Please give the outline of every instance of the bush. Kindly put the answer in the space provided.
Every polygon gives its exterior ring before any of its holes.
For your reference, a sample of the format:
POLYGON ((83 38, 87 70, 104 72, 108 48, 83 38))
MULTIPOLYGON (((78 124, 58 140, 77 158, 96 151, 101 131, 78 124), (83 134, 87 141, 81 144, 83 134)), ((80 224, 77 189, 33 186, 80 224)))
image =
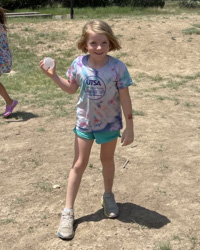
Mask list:
POLYGON ((6 9, 11 9, 9 10, 24 8, 36 8, 38 7, 47 5, 51 3, 53 1, 49 0, 1 0, 1 6, 6 9))
MULTIPOLYGON (((165 0, 83 0, 74 0, 74 7, 94 7, 92 8, 99 7, 104 7, 113 5, 114 6, 119 6, 123 7, 123 6, 144 7, 164 7, 165 3, 165 0)), ((70 8, 70 0, 1 0, 1 5, 6 9, 10 9, 31 8, 35 8, 59 3, 63 5, 65 7, 70 8)))
MULTIPOLYGON (((145 7, 164 7, 165 3, 165 0, 84 0, 86 1, 80 0, 74 0, 74 7, 103 7, 112 5, 115 6, 122 6, 120 7, 126 6, 145 7)), ((69 7, 70 7, 70 0, 64 0, 63 3, 64 6, 69 7)))
POLYGON ((165 4, 165 0, 132 0, 132 4, 133 6, 142 7, 159 7, 163 8, 165 4))
POLYGON ((123 7, 126 6, 131 6, 133 1, 134 0, 123 0, 125 1, 119 0, 114 0, 110 2, 112 3, 110 4, 123 7))
POLYGON ((200 1, 198 0, 181 0, 180 3, 180 7, 182 7, 195 8, 200 7, 200 1))
MULTIPOLYGON (((74 0, 74 7, 81 7, 79 8, 86 7, 104 7, 110 5, 111 1, 105 0, 83 0, 85 1, 81 0, 74 0)), ((70 5, 70 0, 64 0, 60 1, 56 1, 61 3, 64 7, 68 7, 69 9, 70 5)))

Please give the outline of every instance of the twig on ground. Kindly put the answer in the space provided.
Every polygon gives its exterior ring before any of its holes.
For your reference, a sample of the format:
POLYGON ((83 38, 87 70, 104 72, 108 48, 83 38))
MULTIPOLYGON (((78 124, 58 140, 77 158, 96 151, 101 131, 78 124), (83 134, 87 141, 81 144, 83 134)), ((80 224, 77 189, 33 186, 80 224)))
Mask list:
POLYGON ((126 160, 126 161, 123 166, 123 168, 127 168, 126 167, 129 162, 129 160, 126 160))

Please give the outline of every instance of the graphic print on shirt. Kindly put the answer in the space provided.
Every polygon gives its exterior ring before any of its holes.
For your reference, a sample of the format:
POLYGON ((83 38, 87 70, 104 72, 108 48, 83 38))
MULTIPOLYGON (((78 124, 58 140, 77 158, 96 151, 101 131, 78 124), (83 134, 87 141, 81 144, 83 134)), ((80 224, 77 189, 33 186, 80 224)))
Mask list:
POLYGON ((86 94, 90 100, 97 100, 102 98, 105 94, 106 90, 106 86, 104 82, 100 77, 96 76, 92 75, 94 76, 89 76, 84 80, 83 85, 84 90, 86 94))

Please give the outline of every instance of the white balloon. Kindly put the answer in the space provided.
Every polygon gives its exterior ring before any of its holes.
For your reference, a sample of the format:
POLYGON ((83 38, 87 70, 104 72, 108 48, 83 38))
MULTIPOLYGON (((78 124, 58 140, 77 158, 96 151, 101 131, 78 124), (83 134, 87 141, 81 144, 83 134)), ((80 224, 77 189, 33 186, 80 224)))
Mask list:
POLYGON ((50 70, 54 67, 55 63, 54 64, 54 59, 50 58, 51 57, 47 57, 44 59, 44 63, 43 68, 47 70, 50 69, 50 70))

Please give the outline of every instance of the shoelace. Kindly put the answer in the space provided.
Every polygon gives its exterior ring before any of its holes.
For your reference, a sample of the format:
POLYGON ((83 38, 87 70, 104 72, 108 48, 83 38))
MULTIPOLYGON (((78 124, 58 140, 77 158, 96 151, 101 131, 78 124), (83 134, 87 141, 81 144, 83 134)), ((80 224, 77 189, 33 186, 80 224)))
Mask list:
POLYGON ((67 215, 62 215, 62 221, 63 227, 71 227, 72 222, 73 220, 73 216, 67 215))
POLYGON ((107 200, 107 204, 109 208, 116 208, 116 206, 115 201, 113 197, 109 197, 111 198, 104 198, 107 200))

